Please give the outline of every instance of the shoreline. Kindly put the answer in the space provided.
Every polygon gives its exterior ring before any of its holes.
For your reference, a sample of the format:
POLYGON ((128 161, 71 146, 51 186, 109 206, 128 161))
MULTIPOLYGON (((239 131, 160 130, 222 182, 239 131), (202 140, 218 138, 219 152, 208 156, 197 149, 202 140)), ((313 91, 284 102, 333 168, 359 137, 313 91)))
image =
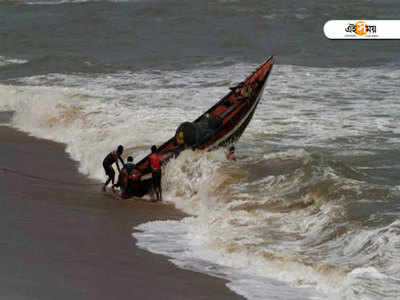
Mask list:
POLYGON ((164 256, 151 253, 138 248, 132 235, 133 228, 140 224, 154 220, 181 219, 186 215, 167 204, 130 200, 117 200, 110 194, 101 192, 101 183, 90 179, 78 172, 78 163, 69 158, 65 150, 65 145, 51 141, 33 137, 5 125, 0 125, 0 135, 2 142, 0 161, 1 217, 0 246, 0 297, 7 299, 83 299, 87 300, 94 299, 243 299, 225 286, 227 281, 196 272, 179 269, 164 256))

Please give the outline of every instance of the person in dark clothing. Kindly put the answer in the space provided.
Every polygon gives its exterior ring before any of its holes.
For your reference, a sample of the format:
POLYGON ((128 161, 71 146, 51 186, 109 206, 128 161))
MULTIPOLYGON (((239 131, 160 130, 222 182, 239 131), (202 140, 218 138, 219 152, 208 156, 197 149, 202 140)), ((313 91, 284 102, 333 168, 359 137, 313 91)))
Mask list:
POLYGON ((150 161, 150 165, 152 172, 152 180, 153 188, 156 194, 157 200, 158 201, 162 201, 162 197, 161 178, 161 163, 160 158, 157 152, 157 148, 154 144, 151 148, 152 153, 149 157, 150 161))
POLYGON ((106 156, 103 161, 103 165, 105 172, 108 177, 108 178, 103 187, 102 190, 105 191, 107 186, 111 180, 112 184, 112 189, 114 190, 115 171, 114 170, 112 166, 115 162, 119 173, 121 171, 118 162, 119 159, 123 166, 124 162, 121 156, 123 152, 123 146, 119 145, 116 151, 113 151, 106 156))

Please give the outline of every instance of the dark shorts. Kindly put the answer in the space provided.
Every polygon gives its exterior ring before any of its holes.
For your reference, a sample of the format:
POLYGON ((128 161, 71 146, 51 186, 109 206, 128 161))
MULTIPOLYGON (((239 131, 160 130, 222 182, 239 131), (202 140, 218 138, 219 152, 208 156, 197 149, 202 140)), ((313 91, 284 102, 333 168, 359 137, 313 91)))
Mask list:
POLYGON ((152 171, 152 182, 154 187, 161 187, 161 170, 157 170, 159 171, 152 171))
POLYGON ((103 165, 106 175, 110 177, 110 178, 114 178, 115 176, 115 172, 113 168, 112 167, 112 166, 104 164, 103 165))

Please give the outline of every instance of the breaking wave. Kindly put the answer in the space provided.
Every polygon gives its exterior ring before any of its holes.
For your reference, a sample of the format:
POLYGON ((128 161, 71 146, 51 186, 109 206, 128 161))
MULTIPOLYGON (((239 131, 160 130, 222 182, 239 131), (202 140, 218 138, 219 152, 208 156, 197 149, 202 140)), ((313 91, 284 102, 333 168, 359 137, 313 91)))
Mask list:
POLYGON ((0 56, 0 67, 13 64, 23 64, 28 62, 25 60, 12 58, 8 58, 0 56))

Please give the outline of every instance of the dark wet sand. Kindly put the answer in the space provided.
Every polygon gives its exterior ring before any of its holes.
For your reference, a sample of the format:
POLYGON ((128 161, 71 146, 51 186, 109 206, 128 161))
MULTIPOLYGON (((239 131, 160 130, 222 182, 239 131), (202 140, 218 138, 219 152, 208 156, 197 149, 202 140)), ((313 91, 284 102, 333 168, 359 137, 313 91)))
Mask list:
POLYGON ((135 240, 131 237, 133 227, 148 220, 180 218, 184 215, 168 205, 129 200, 116 200, 108 194, 101 193, 99 184, 78 173, 77 164, 66 155, 64 145, 45 140, 30 137, 25 134, 4 126, 0 126, 0 290, 0 299, 38 299, 43 300, 108 299, 244 299, 225 288, 225 281, 198 273, 178 269, 163 256, 155 255, 139 249, 135 247, 135 240))

